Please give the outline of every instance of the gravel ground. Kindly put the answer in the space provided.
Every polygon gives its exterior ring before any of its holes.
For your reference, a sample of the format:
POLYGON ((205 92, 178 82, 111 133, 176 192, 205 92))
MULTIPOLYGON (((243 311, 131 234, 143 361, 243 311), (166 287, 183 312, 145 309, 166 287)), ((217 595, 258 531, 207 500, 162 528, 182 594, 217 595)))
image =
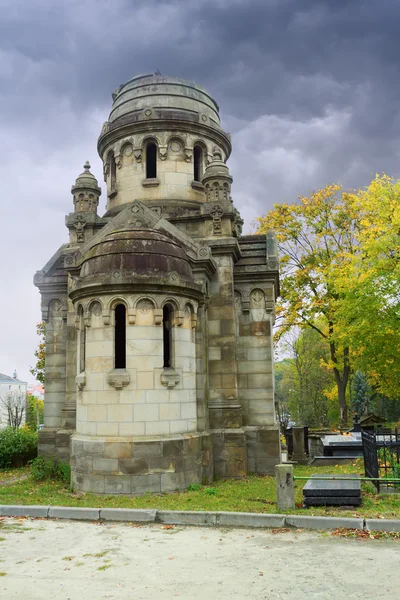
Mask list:
POLYGON ((85 600, 96 599, 168 600, 178 598, 187 600, 236 598, 240 599, 301 600, 310 598, 341 600, 378 598, 382 600, 398 597, 400 584, 400 541, 342 539, 319 533, 286 531, 274 533, 270 530, 221 529, 160 526, 137 526, 130 524, 103 524, 50 520, 11 519, 3 518, 0 523, 0 600, 29 599, 85 600))

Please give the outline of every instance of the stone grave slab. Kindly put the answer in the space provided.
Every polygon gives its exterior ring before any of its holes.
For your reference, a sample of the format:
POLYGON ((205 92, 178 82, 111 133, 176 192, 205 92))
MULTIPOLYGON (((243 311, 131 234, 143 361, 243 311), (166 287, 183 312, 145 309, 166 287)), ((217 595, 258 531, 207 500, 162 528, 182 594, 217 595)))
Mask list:
POLYGON ((357 506, 361 505, 362 499, 360 495, 360 497, 350 496, 317 496, 313 497, 304 497, 303 502, 304 506, 332 505, 333 506, 357 506))
POLYGON ((348 505, 359 506, 361 503, 361 484, 360 480, 353 480, 359 476, 352 474, 341 475, 329 474, 323 476, 329 478, 324 480, 316 479, 323 475, 315 474, 311 476, 303 489, 304 506, 331 505, 348 505), (345 481, 348 477, 349 481, 345 481))

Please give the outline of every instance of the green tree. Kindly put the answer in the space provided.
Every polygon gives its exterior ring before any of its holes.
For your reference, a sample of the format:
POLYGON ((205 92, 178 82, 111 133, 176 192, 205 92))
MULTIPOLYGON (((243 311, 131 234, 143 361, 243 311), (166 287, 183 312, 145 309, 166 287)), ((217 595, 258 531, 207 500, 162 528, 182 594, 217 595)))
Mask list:
POLYGON ((277 306, 277 312, 279 327, 278 338, 295 327, 303 329, 311 328, 328 344, 329 358, 326 362, 326 366, 333 374, 335 380, 342 424, 347 423, 347 412, 346 391, 350 373, 350 346, 341 339, 343 324, 339 317, 338 308, 345 293, 342 278, 347 276, 347 271, 357 250, 358 241, 356 235, 358 224, 358 216, 355 206, 354 195, 342 191, 339 185, 330 185, 316 192, 309 197, 301 197, 297 203, 277 205, 272 210, 259 220, 259 233, 265 233, 269 230, 276 231, 281 262, 281 298, 277 306))
POLYGON ((351 390, 352 391, 351 398, 351 408, 353 412, 361 416, 374 410, 373 391, 369 383, 365 374, 357 370, 352 379, 351 390))
POLYGON ((37 334, 39 335, 39 344, 37 349, 34 354, 36 358, 36 365, 30 368, 31 374, 40 382, 44 385, 45 381, 45 322, 43 321, 38 323, 36 327, 37 334))

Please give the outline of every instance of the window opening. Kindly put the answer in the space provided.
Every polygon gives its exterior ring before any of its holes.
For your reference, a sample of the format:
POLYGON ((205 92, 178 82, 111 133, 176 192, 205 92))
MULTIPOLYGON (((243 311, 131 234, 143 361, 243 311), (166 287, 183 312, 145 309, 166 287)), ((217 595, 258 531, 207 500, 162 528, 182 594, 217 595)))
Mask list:
POLYGON ((202 177, 202 150, 200 146, 196 146, 195 145, 193 154, 194 170, 194 181, 200 182, 202 177))
POLYGON ((172 368, 172 320, 173 311, 171 305, 165 305, 163 308, 163 342, 164 368, 172 368))
POLYGON ((126 309, 124 305, 120 304, 115 307, 115 369, 126 369, 126 309))
POLYGON ((146 179, 153 179, 157 177, 157 169, 156 165, 157 153, 157 148, 155 143, 148 143, 146 149, 146 179))
POLYGON ((110 154, 110 174, 111 182, 110 180, 111 187, 111 191, 114 191, 116 187, 116 164, 115 159, 113 154, 110 154))
POLYGON ((84 310, 80 309, 79 314, 79 366, 78 364, 79 369, 79 373, 85 371, 86 337, 86 327, 85 327, 83 311, 84 310))

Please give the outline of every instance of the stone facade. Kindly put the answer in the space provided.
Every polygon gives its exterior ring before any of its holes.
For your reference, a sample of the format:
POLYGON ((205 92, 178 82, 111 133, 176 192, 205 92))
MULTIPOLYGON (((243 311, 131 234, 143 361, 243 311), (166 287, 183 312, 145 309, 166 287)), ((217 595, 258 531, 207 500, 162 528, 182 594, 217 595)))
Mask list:
POLYGON ((221 129, 218 106, 205 90, 191 82, 154 75, 136 77, 114 92, 111 115, 104 125, 98 143, 107 189, 107 211, 102 219, 96 214, 101 191, 88 163, 72 188, 74 211, 65 218, 71 236, 33 280, 41 292, 43 318, 46 322, 46 367, 45 428, 40 432, 39 453, 71 460, 74 489, 102 493, 141 493, 183 489, 192 483, 210 482, 214 476, 243 477, 247 472, 272 473, 280 458, 279 430, 275 416, 272 335, 275 299, 278 292, 278 259, 274 236, 241 236, 242 221, 230 195, 232 180, 226 163, 231 151, 230 137, 221 129))

